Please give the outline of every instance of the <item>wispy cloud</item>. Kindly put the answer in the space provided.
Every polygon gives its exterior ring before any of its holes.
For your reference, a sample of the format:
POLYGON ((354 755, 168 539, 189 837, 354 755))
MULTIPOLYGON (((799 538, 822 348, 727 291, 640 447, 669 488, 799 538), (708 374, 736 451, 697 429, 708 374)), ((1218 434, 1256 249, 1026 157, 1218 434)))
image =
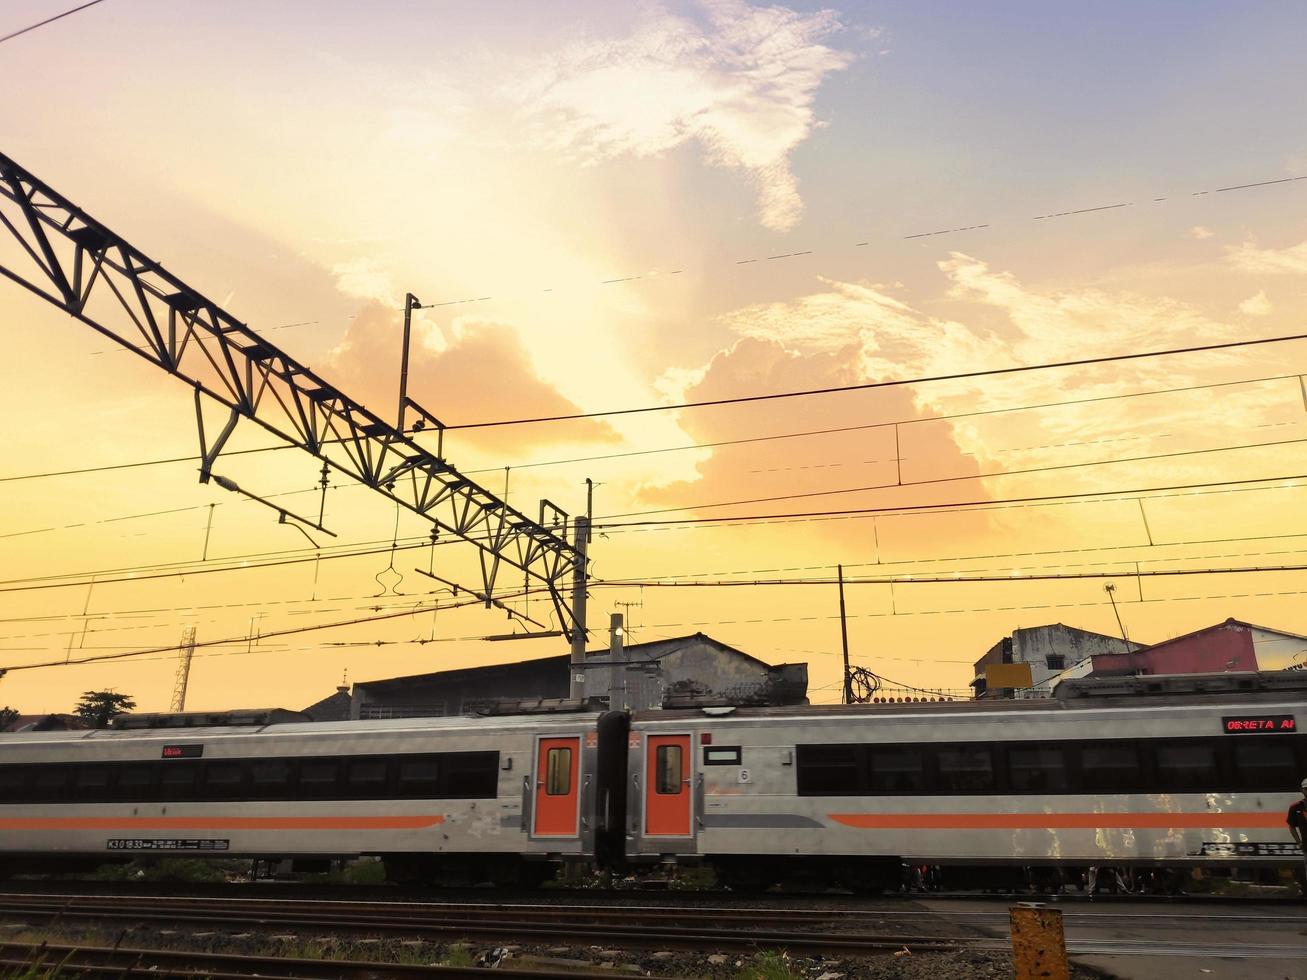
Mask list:
POLYGON ((1272 305, 1264 290, 1238 303, 1238 310, 1245 315, 1259 317, 1269 315, 1272 310, 1272 305))
POLYGON ((1227 254, 1229 259, 1237 269, 1244 272, 1268 274, 1307 274, 1307 241, 1283 249, 1261 248, 1251 242, 1245 242, 1240 245, 1229 248, 1227 254))
POLYGON ((538 140, 593 163, 622 156, 653 157, 692 141, 700 145, 709 164, 745 172, 757 190, 759 219, 765 227, 785 231, 799 222, 803 209, 798 182, 790 168, 789 154, 820 125, 813 108, 817 90, 828 75, 851 65, 854 56, 823 43, 843 28, 835 11, 802 13, 780 6, 753 6, 740 0, 705 0, 699 21, 654 7, 628 36, 614 39, 583 38, 529 70, 511 92, 529 112, 538 140))

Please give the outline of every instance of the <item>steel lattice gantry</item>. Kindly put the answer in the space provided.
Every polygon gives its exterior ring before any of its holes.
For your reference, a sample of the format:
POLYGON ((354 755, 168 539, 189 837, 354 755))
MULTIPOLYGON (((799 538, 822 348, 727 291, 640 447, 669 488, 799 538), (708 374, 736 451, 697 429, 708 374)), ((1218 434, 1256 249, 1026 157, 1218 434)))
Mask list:
POLYGON ((521 571, 528 587, 546 589, 561 629, 574 643, 584 635, 584 623, 564 591, 577 573, 584 574, 584 558, 567 540, 568 516, 542 499, 538 519, 530 519, 328 383, 39 180, 8 157, 0 153, 0 238, 13 237, 13 263, 0 263, 1 273, 105 336, 193 386, 198 402, 200 392, 231 410, 229 424, 211 449, 202 445, 202 480, 238 418, 244 417, 479 549, 482 595, 489 605, 502 566, 521 571))

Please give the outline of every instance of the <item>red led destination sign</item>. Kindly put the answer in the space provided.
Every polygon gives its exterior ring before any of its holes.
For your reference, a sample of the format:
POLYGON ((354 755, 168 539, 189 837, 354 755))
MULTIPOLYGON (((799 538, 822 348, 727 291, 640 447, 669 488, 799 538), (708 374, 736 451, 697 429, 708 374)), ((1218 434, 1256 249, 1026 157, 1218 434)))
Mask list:
POLYGON ((1227 716, 1222 718, 1224 734, 1246 734, 1296 732, 1295 715, 1242 715, 1240 716, 1227 716))
POLYGON ((165 745, 162 749, 161 757, 165 759, 186 758, 198 758, 202 757, 203 751, 203 744, 188 744, 186 745, 165 745))

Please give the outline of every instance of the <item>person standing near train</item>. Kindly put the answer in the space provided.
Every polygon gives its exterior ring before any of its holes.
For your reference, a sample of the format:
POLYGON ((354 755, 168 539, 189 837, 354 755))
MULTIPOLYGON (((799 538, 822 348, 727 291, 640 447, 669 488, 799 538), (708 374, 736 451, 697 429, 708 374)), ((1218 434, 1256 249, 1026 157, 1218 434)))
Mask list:
POLYGON ((1290 805, 1287 812, 1286 821, 1293 837, 1303 853, 1304 873, 1302 886, 1304 895, 1307 895, 1307 847, 1304 847, 1304 841, 1307 837, 1307 779, 1303 779, 1301 785, 1303 798, 1290 805))

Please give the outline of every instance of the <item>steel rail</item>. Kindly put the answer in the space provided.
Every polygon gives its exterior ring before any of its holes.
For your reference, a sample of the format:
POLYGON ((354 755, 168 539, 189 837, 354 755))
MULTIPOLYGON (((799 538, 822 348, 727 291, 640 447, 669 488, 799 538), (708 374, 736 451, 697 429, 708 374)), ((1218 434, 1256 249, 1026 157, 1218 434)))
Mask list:
POLYGON ((0 942, 0 967, 20 975, 38 963, 42 969, 54 969, 57 976, 108 977, 204 977, 210 980, 242 980, 254 977, 269 980, 374 980, 381 975, 390 980, 420 980, 431 977, 443 980, 480 980, 486 976, 543 980, 569 980, 577 975, 574 970, 527 969, 502 966, 493 969, 436 965, 412 965, 375 961, 317 959, 123 947, 108 947, 65 944, 0 942))
MULTIPOLYGON (((110 900, 101 902, 6 902, 0 905, 0 914, 7 918, 50 918, 59 922, 69 920, 233 926, 244 928, 299 927, 345 931, 466 938, 475 936, 489 939, 593 945, 597 941, 635 947, 709 948, 747 952, 767 948, 842 954, 875 953, 907 947, 916 951, 960 949, 958 939, 904 934, 839 934, 823 932, 750 928, 778 918, 784 923, 794 918, 741 914, 738 927, 704 926, 702 914, 677 914, 651 925, 645 910, 590 912, 562 909, 550 917, 517 917, 512 909, 493 908, 456 914, 429 908, 421 914, 378 911, 372 914, 326 911, 319 902, 309 907, 286 903, 270 903, 264 908, 232 908, 230 903, 137 903, 110 900)), ((838 917, 825 917, 823 924, 838 924, 838 917)))

